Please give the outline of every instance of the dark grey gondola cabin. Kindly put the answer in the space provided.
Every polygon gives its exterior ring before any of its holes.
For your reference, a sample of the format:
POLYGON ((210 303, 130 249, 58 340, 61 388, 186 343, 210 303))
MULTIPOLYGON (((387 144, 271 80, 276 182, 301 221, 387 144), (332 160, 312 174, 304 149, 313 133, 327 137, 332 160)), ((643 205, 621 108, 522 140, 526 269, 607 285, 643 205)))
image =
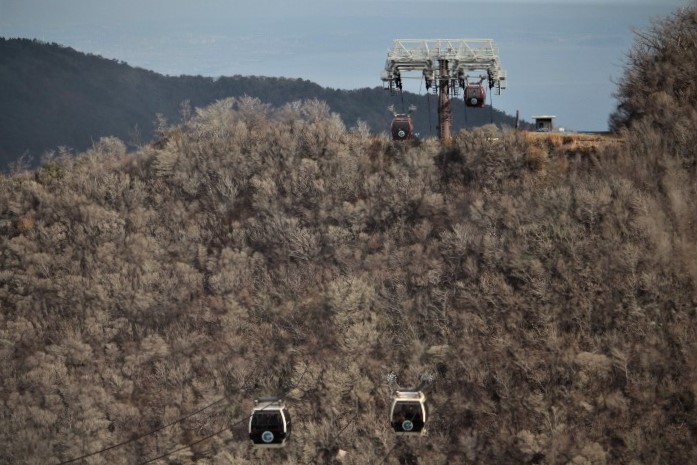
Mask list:
POLYGON ((390 421, 393 429, 397 435, 419 435, 424 434, 427 417, 426 399, 422 391, 396 391, 393 400, 390 413, 390 421))
POLYGON ((261 448, 277 448, 284 447, 291 431, 291 418, 283 400, 274 397, 255 399, 255 404, 252 411, 249 422, 249 436, 254 446, 261 448))

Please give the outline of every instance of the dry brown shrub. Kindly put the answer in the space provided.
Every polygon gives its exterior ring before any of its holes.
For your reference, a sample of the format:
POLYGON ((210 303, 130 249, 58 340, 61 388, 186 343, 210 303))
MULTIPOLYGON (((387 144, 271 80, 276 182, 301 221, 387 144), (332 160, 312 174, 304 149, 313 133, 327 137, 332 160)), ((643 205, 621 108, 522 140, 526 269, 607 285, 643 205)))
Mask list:
POLYGON ((550 147, 550 151, 558 148, 564 144, 564 137, 560 135, 556 134, 549 134, 546 139, 548 146, 550 147))
POLYGON ((25 214, 17 220, 17 228, 20 233, 28 232, 34 229, 36 225, 36 221, 33 215, 29 214, 25 214))
POLYGON ((547 151, 541 147, 537 145, 532 145, 527 148, 526 154, 526 164, 531 170, 542 174, 546 173, 547 169, 549 165, 549 157, 547 151))
POLYGON ((570 169, 570 163, 568 157, 564 155, 558 155, 551 157, 549 171, 552 176, 556 178, 562 178, 566 177, 569 173, 570 169))

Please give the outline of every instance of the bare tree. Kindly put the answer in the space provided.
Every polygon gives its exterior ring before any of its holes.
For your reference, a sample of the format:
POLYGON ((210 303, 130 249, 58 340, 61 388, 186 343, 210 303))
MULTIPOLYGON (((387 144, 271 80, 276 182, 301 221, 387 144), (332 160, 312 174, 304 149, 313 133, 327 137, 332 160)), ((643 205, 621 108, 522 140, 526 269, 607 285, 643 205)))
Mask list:
POLYGON ((668 141, 683 147, 694 142, 694 128, 697 123, 697 85, 694 78, 697 74, 697 2, 693 1, 688 7, 681 8, 670 16, 654 22, 647 31, 635 31, 635 43, 628 55, 623 76, 620 81, 615 96, 618 100, 618 105, 609 122, 612 130, 635 126, 658 129, 668 136, 668 141))

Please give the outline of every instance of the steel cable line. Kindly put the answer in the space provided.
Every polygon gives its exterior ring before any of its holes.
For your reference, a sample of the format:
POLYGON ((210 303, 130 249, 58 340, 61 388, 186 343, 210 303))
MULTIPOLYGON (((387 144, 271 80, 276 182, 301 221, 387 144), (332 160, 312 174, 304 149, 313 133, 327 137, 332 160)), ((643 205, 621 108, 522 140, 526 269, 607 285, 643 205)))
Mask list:
MULTIPOLYGON (((343 432, 352 422, 350 421, 333 437, 331 442, 334 443, 343 432)), ((397 447, 398 443, 396 442, 389 450, 382 460, 375 465, 379 465, 383 463, 394 449, 397 447)), ((312 463, 316 463, 316 461, 321 454, 321 450, 309 461, 303 463, 303 465, 308 465, 312 463)), ((352 419, 358 416, 356 414, 352 419)), ((138 464, 141 465, 143 464, 138 464)))
POLYGON ((56 465, 63 465, 71 463, 91 457, 139 440, 163 430, 189 418, 219 403, 227 399, 223 397, 210 404, 177 419, 156 429, 127 440, 90 453, 65 461, 57 463, 56 465))
POLYGON ((431 114, 430 97, 430 93, 428 89, 427 90, 427 101, 428 111, 429 131, 429 137, 432 137, 432 127, 431 114))
MULTIPOLYGON (((336 441, 343 433, 349 425, 353 424, 354 419, 358 418, 358 413, 349 418, 349 420, 346 425, 339 430, 331 439, 331 443, 334 444, 336 441)), ((434 380, 433 377, 423 377, 417 389, 424 392, 432 386, 434 380)), ((391 453, 399 444, 400 438, 397 438, 396 442, 383 458, 383 459, 375 465, 379 465, 383 463, 391 453)), ((316 461, 319 457, 321 453, 320 450, 313 458, 306 462, 303 462, 303 465, 308 465, 312 463, 316 463, 316 461)), ((412 420, 415 418, 416 414, 413 415, 412 420)))
MULTIPOLYGON (((185 450, 221 434, 226 431, 230 430, 252 418, 253 414, 241 419, 234 423, 214 432, 209 435, 148 460, 138 463, 138 465, 146 465, 157 461, 181 451, 185 450)), ((350 417, 347 422, 331 439, 330 444, 335 444, 337 440, 350 425, 354 424, 354 420, 360 416, 357 414, 350 417)), ((386 461, 389 456, 400 443, 400 438, 397 438, 394 444, 385 455, 376 465, 380 465, 386 461)), ((433 381, 432 379, 423 379, 418 388, 425 390, 430 387, 433 381)), ((316 463, 322 451, 320 451, 308 461, 303 464, 308 465, 312 463, 316 463)), ((298 385, 307 372, 308 367, 306 369, 301 376, 298 385)), ((210 449, 203 455, 207 455, 212 449, 210 449)), ((292 386, 298 384, 291 383, 292 386)), ((283 394, 285 395, 290 389, 283 394)), ((264 410, 266 407, 260 409, 264 410)))
MULTIPOLYGON (((420 103, 420 100, 422 89, 425 79, 420 79, 419 91, 418 96, 419 96, 419 100, 418 100, 420 103)), ((429 114, 430 112, 430 100, 429 103, 428 108, 429 114)), ((428 115, 429 119, 429 126, 430 124, 430 114, 428 115)), ((428 88, 427 90, 427 99, 428 97, 428 88)), ((430 130, 429 132, 429 137, 430 135, 430 130)))
MULTIPOLYGON (((355 415, 350 416, 348 420, 344 426, 335 434, 331 437, 330 444, 332 445, 336 444, 337 439, 339 439, 347 428, 351 425, 354 424, 354 420, 360 416, 357 412, 355 415)), ((317 463, 317 459, 319 458, 323 451, 319 450, 310 460, 303 462, 302 461, 303 465, 309 465, 313 463, 317 463)))
MULTIPOLYGON (((354 424, 353 421, 360 415, 356 414, 349 418, 345 426, 342 427, 331 439, 330 443, 335 444, 337 439, 340 437, 349 425, 354 424)), ((308 465, 312 463, 316 463, 317 458, 318 459, 322 452, 320 450, 317 454, 308 461, 303 463, 303 465, 308 465)))
MULTIPOLYGON (((226 431, 235 428, 235 427, 248 421, 255 415, 253 413, 207 436, 185 445, 161 455, 139 463, 138 465, 145 465, 159 460, 181 451, 187 449, 221 434, 226 431)), ((262 411, 271 406, 269 405, 263 407, 256 412, 262 411)), ((302 378, 307 370, 306 370, 301 377, 302 378)), ((288 392, 287 390, 284 395, 288 392)))
POLYGON ((395 442, 395 443, 388 451, 384 456, 376 465, 380 465, 384 463, 392 452, 398 445, 399 444, 399 440, 398 438, 395 442))
MULTIPOLYGON (((145 433, 130 439, 96 451, 65 461, 58 463, 54 465, 63 465, 71 463, 117 448, 139 440, 156 433, 187 419, 225 400, 225 396, 197 410, 183 416, 169 423, 147 433, 145 433)), ((194 348, 198 348, 202 345, 198 345, 194 348)))
MULTIPOLYGON (((137 465, 145 465, 156 461, 181 451, 187 449, 221 434, 227 430, 230 430, 237 426, 246 422, 254 416, 251 414, 234 423, 211 434, 205 437, 183 446, 161 455, 140 463, 137 465)), ((279 397, 283 398, 295 387, 301 382, 310 367, 306 367, 297 383, 289 382, 289 384, 284 391, 279 397)), ((265 406, 257 411, 263 411, 270 406, 265 406)), ((212 449, 210 449, 203 455, 207 455, 212 449)))
POLYGON ((246 417, 211 434, 205 437, 161 455, 147 460, 138 464, 139 465, 145 465, 159 460, 181 451, 192 447, 200 443, 210 439, 249 420, 251 417, 251 415, 246 417))
POLYGON ((464 113, 465 125, 464 125, 466 129, 468 126, 468 115, 466 99, 467 96, 465 92, 465 99, 463 99, 464 113))

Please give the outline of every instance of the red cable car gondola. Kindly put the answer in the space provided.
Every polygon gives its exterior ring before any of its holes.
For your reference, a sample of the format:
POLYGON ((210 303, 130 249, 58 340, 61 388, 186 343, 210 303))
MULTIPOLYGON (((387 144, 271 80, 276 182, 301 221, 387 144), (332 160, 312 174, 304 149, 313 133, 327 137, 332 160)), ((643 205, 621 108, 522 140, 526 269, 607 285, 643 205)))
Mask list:
POLYGON ((394 118, 391 125, 391 133, 393 141, 402 141, 411 140, 413 137, 413 121, 410 115, 406 114, 395 114, 394 118))
POLYGON ((479 108, 483 107, 485 102, 486 96, 486 92, 484 86, 480 84, 468 84, 465 88, 465 102, 466 106, 479 108))

